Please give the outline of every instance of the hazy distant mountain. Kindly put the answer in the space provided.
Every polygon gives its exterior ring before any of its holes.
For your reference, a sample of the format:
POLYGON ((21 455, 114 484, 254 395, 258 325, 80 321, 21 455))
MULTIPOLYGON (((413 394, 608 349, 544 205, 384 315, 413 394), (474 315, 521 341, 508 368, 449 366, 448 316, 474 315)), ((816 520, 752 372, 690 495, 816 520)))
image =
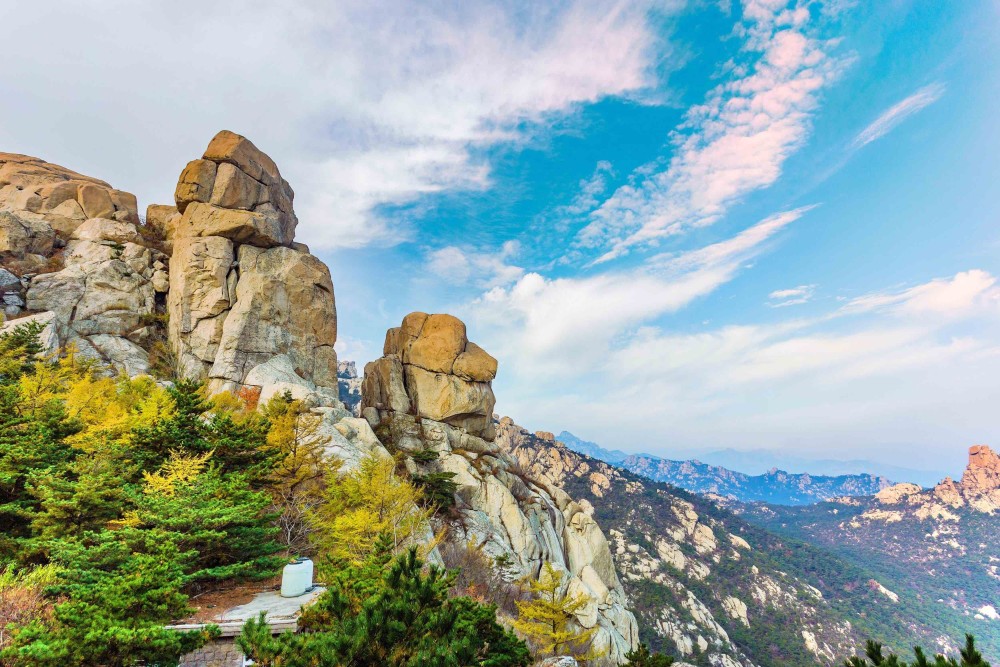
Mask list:
POLYGON ((625 458, 619 465, 632 472, 656 481, 665 482, 695 493, 712 494, 743 502, 766 502, 787 505, 809 504, 841 496, 863 496, 872 495, 894 484, 891 480, 865 473, 849 475, 827 476, 793 473, 772 469, 761 475, 750 475, 697 461, 675 461, 644 455, 633 455, 625 458))
POLYGON ((696 458, 702 462, 723 467, 752 475, 761 475, 774 468, 796 473, 809 473, 813 475, 837 476, 864 473, 900 481, 912 482, 925 487, 934 486, 944 475, 944 471, 916 469, 864 460, 811 459, 769 450, 747 450, 723 449, 697 454, 696 458))
POLYGON ((628 454, 619 450, 608 450, 593 442, 583 440, 569 432, 564 430, 555 438, 574 451, 608 463, 617 464, 625 460, 628 454))
MULTIPOLYGON (((686 451, 674 452, 670 458, 643 453, 634 456, 681 461, 692 461, 725 468, 731 471, 753 476, 764 475, 773 470, 784 471, 788 473, 807 473, 811 476, 824 476, 835 477, 866 474, 900 482, 912 482, 925 487, 932 487, 945 475, 945 471, 917 469, 865 460, 812 459, 787 453, 764 449, 742 450, 728 448, 708 451, 686 451)), ((567 431, 563 431, 556 438, 573 450, 612 464, 620 464, 630 455, 620 450, 608 450, 596 443, 584 440, 567 431)))

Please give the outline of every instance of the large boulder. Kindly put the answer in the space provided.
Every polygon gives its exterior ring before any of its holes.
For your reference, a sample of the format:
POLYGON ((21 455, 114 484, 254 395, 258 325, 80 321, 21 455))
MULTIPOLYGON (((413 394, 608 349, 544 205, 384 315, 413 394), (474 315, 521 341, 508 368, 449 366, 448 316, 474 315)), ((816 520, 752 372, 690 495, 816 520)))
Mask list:
POLYGON ((325 264, 310 254, 281 246, 267 249, 244 245, 239 248, 239 277, 236 287, 235 301, 224 322, 217 355, 209 376, 221 386, 242 384, 247 372, 275 355, 284 354, 292 360, 298 372, 319 386, 337 389, 337 361, 334 347, 337 332, 332 280, 325 264))
POLYGON ((336 312, 333 284, 328 267, 293 240, 297 221, 292 206, 293 193, 272 160, 245 137, 223 130, 213 138, 202 157, 186 164, 175 188, 175 206, 149 206, 147 221, 171 249, 167 310, 169 314, 169 338, 182 375, 208 380, 211 391, 255 389, 264 397, 289 390, 298 398, 323 405, 337 404, 336 312))
POLYGON ((221 236, 238 243, 246 243, 260 247, 291 246, 297 222, 292 205, 294 194, 290 186, 281 176, 274 162, 246 138, 228 131, 221 131, 213 138, 201 159, 189 162, 180 175, 175 192, 176 211, 184 216, 172 225, 171 236, 221 236))
POLYGON ((388 413, 389 419, 395 414, 410 414, 463 429, 471 434, 491 440, 493 431, 492 417, 495 399, 490 382, 496 376, 497 361, 480 347, 468 341, 465 323, 450 315, 415 312, 405 316, 400 326, 389 330, 386 335, 383 358, 367 364, 362 388, 362 410, 369 407, 388 413))
POLYGON ((17 212, 21 218, 37 223, 44 223, 60 233, 68 236, 76 227, 89 218, 100 217, 138 224, 139 220, 136 198, 133 194, 115 189, 105 182, 29 156, 0 152, 0 209, 17 212))

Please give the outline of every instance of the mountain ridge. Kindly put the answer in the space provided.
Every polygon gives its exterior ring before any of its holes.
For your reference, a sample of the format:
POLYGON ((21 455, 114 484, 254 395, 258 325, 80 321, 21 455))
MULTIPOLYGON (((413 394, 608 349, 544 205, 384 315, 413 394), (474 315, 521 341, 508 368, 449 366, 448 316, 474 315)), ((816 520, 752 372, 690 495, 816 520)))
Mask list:
POLYGON ((595 443, 582 440, 566 430, 555 437, 571 449, 608 463, 614 464, 655 481, 665 482, 692 492, 717 495, 742 502, 774 502, 784 504, 805 504, 844 495, 871 495, 893 485, 893 480, 866 473, 834 476, 814 475, 807 473, 791 473, 774 468, 760 475, 751 475, 694 459, 682 461, 672 460, 645 454, 627 454, 619 450, 608 450, 595 443))

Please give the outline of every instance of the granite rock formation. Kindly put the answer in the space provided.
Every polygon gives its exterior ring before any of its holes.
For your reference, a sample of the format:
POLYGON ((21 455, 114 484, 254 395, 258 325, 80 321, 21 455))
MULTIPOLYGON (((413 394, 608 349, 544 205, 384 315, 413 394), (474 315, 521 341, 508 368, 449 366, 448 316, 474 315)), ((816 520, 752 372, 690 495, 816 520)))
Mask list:
POLYGON ((5 317, 19 317, 25 310, 51 312, 52 328, 61 346, 73 345, 83 354, 100 358, 129 373, 139 373, 148 371, 148 353, 138 344, 156 308, 153 278, 166 257, 140 234, 136 197, 99 180, 29 156, 0 153, 0 296, 5 317))
MULTIPOLYGON (((565 573, 566 587, 572 593, 586 593, 592 602, 578 612, 575 620, 584 628, 597 627, 595 643, 618 662, 637 642, 636 618, 627 609, 625 596, 615 570, 609 544, 586 504, 577 503, 560 487, 529 476, 500 445, 492 412, 495 402, 491 382, 497 373, 497 361, 467 338, 465 325, 453 316, 410 313, 397 328, 388 330, 383 357, 366 365, 362 391, 362 412, 384 444, 405 453, 433 451, 439 456, 431 463, 418 463, 412 458, 405 459, 414 476, 436 472, 452 473, 457 484, 457 519, 449 527, 448 540, 479 547, 492 558, 504 556, 514 563, 513 577, 537 576, 546 561, 565 573)), ((501 436, 513 423, 506 419, 498 424, 501 436)))
POLYGON ((272 160, 245 138, 224 130, 213 138, 201 159, 189 162, 180 175, 175 192, 176 209, 162 206, 150 207, 146 216, 171 244, 172 257, 167 304, 170 340, 183 375, 208 379, 213 391, 280 385, 299 398, 320 393, 328 400, 337 400, 336 313, 333 285, 328 268, 302 245, 293 242, 297 221, 292 207, 293 193, 272 160))
POLYGON ((496 401, 490 384, 497 372, 497 361, 473 342, 468 341, 465 324, 451 315, 414 312, 404 318, 401 326, 387 331, 382 358, 366 365, 362 393, 362 406, 401 415, 410 415, 447 424, 489 441, 494 439, 493 410, 496 401))

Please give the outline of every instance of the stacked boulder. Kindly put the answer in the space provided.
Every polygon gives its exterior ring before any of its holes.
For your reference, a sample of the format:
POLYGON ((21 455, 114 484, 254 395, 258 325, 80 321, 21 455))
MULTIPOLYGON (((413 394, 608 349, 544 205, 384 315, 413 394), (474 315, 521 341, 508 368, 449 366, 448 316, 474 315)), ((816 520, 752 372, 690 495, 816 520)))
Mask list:
POLYGON ((400 327, 389 329, 384 344, 383 357, 366 365, 362 393, 362 406, 375 409, 379 415, 372 420, 378 424, 383 414, 390 419, 400 419, 407 415, 444 423, 489 441, 494 440, 493 411, 496 401, 490 384, 496 374, 498 361, 467 339, 465 324, 451 315, 414 312, 404 318, 400 327))
POLYGON ((580 627, 597 628, 594 642, 618 662, 637 642, 636 620, 624 605, 624 593, 615 573, 609 546, 601 530, 583 506, 573 501, 561 488, 529 477, 497 441, 497 423, 492 413, 496 401, 491 384, 497 373, 497 361, 467 338, 465 324, 450 315, 408 314, 399 327, 388 330, 382 358, 366 365, 362 389, 362 413, 385 446, 407 453, 421 452, 421 456, 406 458, 411 474, 452 473, 457 488, 457 517, 447 537, 459 545, 474 545, 493 558, 506 557, 514 564, 513 577, 537 577, 546 561, 564 573, 565 588, 572 594, 585 593, 592 601, 576 613, 576 620, 580 627), (438 456, 428 458, 429 450, 438 456))
POLYGON ((57 255, 79 226, 92 219, 101 219, 133 224, 139 223, 135 196, 115 189, 105 182, 30 156, 0 152, 0 266, 6 267, 0 275, 0 308, 7 317, 17 317, 26 306, 27 279, 23 277, 60 267, 57 255))
POLYGON ((148 355, 140 343, 147 337, 156 305, 154 279, 159 272, 161 292, 166 290, 165 256, 141 236, 135 197, 104 182, 36 158, 0 152, 0 304, 9 319, 21 316, 24 310, 45 312, 42 318, 53 332, 53 345, 73 345, 83 354, 103 359, 122 370, 137 374, 148 371, 148 355))
POLYGON ((83 354, 104 360, 130 375, 149 373, 149 358, 144 343, 154 335, 157 295, 166 291, 165 255, 145 241, 134 223, 101 218, 90 218, 73 231, 64 251, 64 269, 32 277, 27 294, 27 305, 30 310, 53 312, 56 331, 60 345, 73 345, 83 354))
POLYGON ((328 267, 293 239, 297 221, 292 207, 293 191, 272 160, 244 137, 224 130, 213 138, 201 159, 190 161, 181 173, 175 192, 176 207, 150 206, 146 219, 161 231, 171 249, 168 301, 169 337, 182 375, 207 379, 213 392, 255 387, 270 392, 290 390, 296 397, 318 396, 321 402, 337 401, 336 314, 333 286, 328 267))

